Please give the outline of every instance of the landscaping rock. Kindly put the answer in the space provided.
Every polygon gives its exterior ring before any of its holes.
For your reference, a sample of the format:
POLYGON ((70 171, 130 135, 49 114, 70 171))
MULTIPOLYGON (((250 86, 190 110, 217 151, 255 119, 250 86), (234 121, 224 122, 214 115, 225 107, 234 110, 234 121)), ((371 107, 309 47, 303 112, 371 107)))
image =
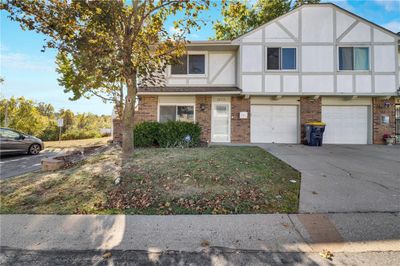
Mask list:
POLYGON ((58 170, 64 167, 66 161, 53 158, 43 158, 41 162, 42 167, 42 171, 53 171, 58 170))

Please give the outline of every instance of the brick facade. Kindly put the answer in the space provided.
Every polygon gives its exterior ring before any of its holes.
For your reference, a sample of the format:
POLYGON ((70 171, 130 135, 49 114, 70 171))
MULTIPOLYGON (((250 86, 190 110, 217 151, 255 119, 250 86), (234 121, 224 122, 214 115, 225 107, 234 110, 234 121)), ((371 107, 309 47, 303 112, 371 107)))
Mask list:
MULTIPOLYGON (((372 104, 373 144, 384 144, 383 134, 395 134, 395 100, 393 97, 388 100, 380 98, 372 98, 372 104), (389 125, 382 124, 382 115, 389 115, 389 125)), ((250 143, 250 99, 243 96, 231 96, 231 143, 250 143), (240 119, 240 112, 248 112, 248 119, 240 119)), ((211 127, 212 105, 212 96, 206 95, 202 96, 196 96, 195 113, 196 111, 196 120, 202 128, 201 140, 208 143, 211 143, 211 127)), ((315 99, 312 97, 305 96, 300 98, 300 107, 301 141, 303 144, 305 135, 304 126, 305 122, 317 121, 321 121, 321 97, 315 99)), ((141 96, 138 108, 135 112, 135 123, 146 121, 157 121, 158 96, 141 96)), ((117 142, 122 142, 122 122, 119 120, 113 120, 113 140, 117 142)))
POLYGON ((391 99, 387 100, 380 98, 373 98, 373 107, 372 105, 373 111, 373 144, 384 144, 383 135, 386 134, 390 134, 395 135, 395 99, 392 97, 391 99), (386 115, 389 116, 389 125, 382 124, 382 115, 386 115))
MULTIPOLYGON (((158 98, 158 96, 141 96, 139 102, 138 107, 135 111, 133 122, 136 124, 140 122, 147 121, 157 121, 158 98)), ((122 142, 122 121, 118 119, 113 119, 113 142, 122 142)))
POLYGON ((137 123, 145 121, 157 121, 158 103, 158 96, 140 96, 140 98, 137 110, 135 112, 134 118, 135 123, 137 123))
POLYGON ((113 142, 117 142, 122 143, 122 121, 119 119, 113 119, 112 122, 113 123, 112 134, 113 142))
POLYGON ((250 143, 250 98, 247 99, 243 96, 232 96, 231 99, 231 143, 250 143), (240 119, 240 112, 247 112, 248 114, 247 119, 240 119))
POLYGON ((211 124, 212 100, 212 96, 196 96, 196 105, 195 109, 196 115, 196 122, 198 122, 202 129, 201 136, 201 141, 203 141, 209 143, 211 142, 211 124))
POLYGON ((301 139, 301 143, 304 143, 305 139, 305 133, 304 124, 308 122, 319 121, 321 121, 321 96, 317 99, 316 99, 312 97, 300 97, 300 117, 301 139))

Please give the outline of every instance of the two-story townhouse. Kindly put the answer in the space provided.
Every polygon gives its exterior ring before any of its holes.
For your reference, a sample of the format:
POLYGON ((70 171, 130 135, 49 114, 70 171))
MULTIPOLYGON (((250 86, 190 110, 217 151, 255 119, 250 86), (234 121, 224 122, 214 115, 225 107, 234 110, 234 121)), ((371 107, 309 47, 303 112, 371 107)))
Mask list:
POLYGON ((327 124, 323 143, 342 144, 378 144, 383 142, 382 138, 384 133, 395 134, 395 103, 399 94, 399 63, 398 50, 399 36, 386 29, 368 21, 333 4, 303 5, 302 6, 232 41, 209 41, 193 42, 187 45, 187 54, 182 60, 183 64, 168 66, 165 75, 165 84, 155 87, 143 87, 138 91, 139 101, 138 109, 135 115, 135 121, 161 121, 173 120, 198 122, 202 128, 202 140, 207 142, 258 143, 301 143, 304 138, 304 123, 311 121, 322 121, 327 124))

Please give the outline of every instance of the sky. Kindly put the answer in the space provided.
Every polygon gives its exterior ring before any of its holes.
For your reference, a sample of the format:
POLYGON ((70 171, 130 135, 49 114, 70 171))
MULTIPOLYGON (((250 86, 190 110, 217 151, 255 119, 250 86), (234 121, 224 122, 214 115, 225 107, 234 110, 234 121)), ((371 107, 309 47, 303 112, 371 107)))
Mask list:
MULTIPOLYGON (((112 110, 112 104, 106 104, 96 97, 74 101, 67 99, 73 95, 64 92, 62 87, 58 85, 58 74, 55 70, 55 63, 56 50, 47 49, 44 53, 41 52, 44 36, 34 32, 22 30, 17 23, 9 20, 5 11, 0 11, 0 76, 4 78, 5 82, 0 85, 0 97, 6 98, 23 96, 36 101, 50 103, 57 109, 64 108, 68 108, 75 112, 91 112, 97 114, 111 114, 112 110)), ((400 0, 340 0, 336 1, 330 1, 368 20, 395 32, 400 32, 400 0)), ((201 31, 194 31, 186 37, 191 40, 206 40, 214 35, 212 26, 212 22, 221 18, 220 13, 220 7, 210 9, 207 13, 203 14, 202 18, 208 21, 207 25, 202 27, 201 31)), ((171 33, 175 30, 172 23, 175 18, 171 18, 166 21, 166 27, 171 33)))

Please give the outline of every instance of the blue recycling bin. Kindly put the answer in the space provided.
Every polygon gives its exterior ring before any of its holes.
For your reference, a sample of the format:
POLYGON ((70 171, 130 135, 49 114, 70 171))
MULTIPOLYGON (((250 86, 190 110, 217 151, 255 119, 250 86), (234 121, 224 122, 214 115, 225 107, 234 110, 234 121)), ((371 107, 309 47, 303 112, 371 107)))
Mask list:
POLYGON ((326 124, 322 122, 307 122, 309 123, 305 123, 306 143, 307 145, 312 146, 322 146, 323 138, 323 132, 324 134, 326 124))

